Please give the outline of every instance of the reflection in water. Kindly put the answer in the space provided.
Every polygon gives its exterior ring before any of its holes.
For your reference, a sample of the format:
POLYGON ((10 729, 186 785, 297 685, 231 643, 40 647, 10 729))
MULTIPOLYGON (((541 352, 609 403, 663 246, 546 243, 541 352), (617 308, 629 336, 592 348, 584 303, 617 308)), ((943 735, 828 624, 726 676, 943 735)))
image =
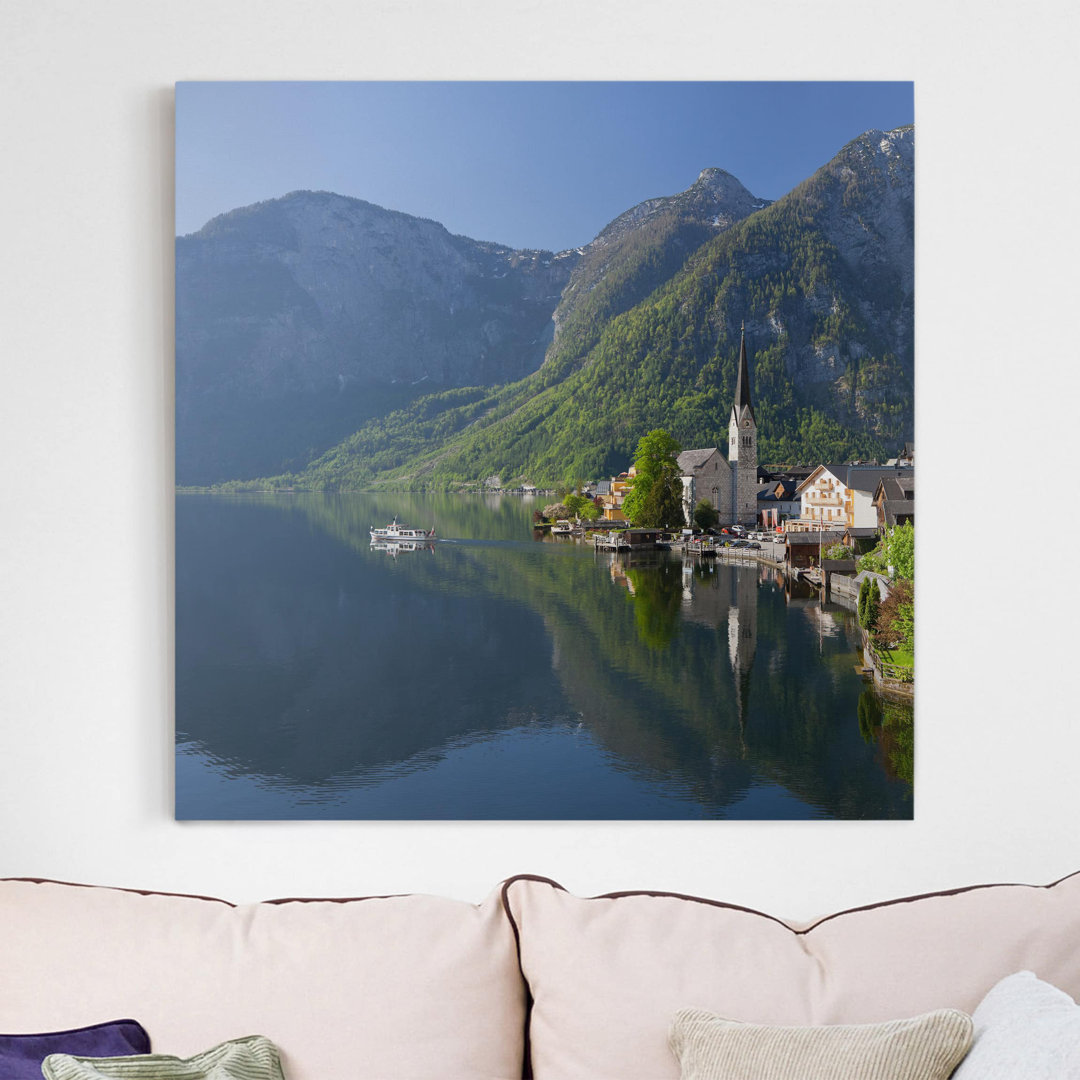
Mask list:
POLYGON ((426 551, 434 555, 435 545, 433 541, 386 539, 380 538, 371 540, 370 547, 372 551, 384 552, 396 558, 399 554, 420 551, 426 551))
POLYGON ((855 672, 857 638, 849 615, 791 595, 784 579, 756 564, 686 564, 663 553, 612 557, 578 545, 533 542, 530 505, 517 498, 379 494, 358 496, 180 497, 177 504, 177 816, 293 817, 906 817, 911 815, 911 773, 901 767, 905 744, 910 759, 910 722, 867 720, 863 684, 855 672), (441 540, 429 550, 388 558, 368 541, 369 522, 394 518, 436 523, 441 540))
POLYGON ((889 774, 912 784, 914 773, 914 745, 913 712, 910 706, 881 698, 872 688, 866 688, 860 696, 858 703, 858 717, 859 729, 865 742, 880 745, 883 766, 889 774))
POLYGON ((627 566, 625 577, 634 598, 635 621, 640 640, 650 650, 662 650, 670 645, 679 628, 681 598, 681 566, 672 560, 663 558, 658 564, 646 567, 627 566))

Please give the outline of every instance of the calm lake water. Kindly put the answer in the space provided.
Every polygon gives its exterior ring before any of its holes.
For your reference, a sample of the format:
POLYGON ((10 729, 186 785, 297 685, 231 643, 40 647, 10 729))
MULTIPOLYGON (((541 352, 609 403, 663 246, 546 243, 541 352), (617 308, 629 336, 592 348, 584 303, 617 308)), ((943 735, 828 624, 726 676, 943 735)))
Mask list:
POLYGON ((858 643, 853 614, 786 591, 784 578, 756 563, 687 565, 676 555, 613 556, 565 541, 535 540, 530 518, 537 505, 520 497, 382 494, 176 497, 176 817, 188 819, 380 818, 450 819, 910 818, 912 803, 912 709, 881 702, 856 672, 858 643), (371 549, 368 530, 397 516, 408 525, 439 530, 433 549, 393 554, 371 549))

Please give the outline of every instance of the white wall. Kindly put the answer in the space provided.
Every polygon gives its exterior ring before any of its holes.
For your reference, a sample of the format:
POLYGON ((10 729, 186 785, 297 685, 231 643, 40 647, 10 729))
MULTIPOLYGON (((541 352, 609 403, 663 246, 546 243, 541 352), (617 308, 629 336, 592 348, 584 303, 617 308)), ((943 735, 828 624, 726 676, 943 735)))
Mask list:
MULTIPOLYGON (((0 462, 0 873, 217 894, 231 899, 420 890, 479 900, 500 877, 524 870, 553 876, 578 893, 645 887, 704 893, 798 917, 902 893, 990 880, 1046 881, 1080 868, 1080 726, 1071 676, 1076 672, 1075 572, 1068 564, 1018 565, 1000 534, 956 545, 954 499, 1015 490, 1007 519, 1029 517, 1074 479, 1078 278, 1076 9, 1067 2, 981 5, 932 0, 886 6, 854 0, 650 3, 638 0, 472 0, 465 7, 436 0, 103 0, 5 0, 0 17, 0 462), (429 824, 402 823, 174 824, 171 815, 171 211, 171 85, 179 79, 478 77, 499 78, 915 78, 919 132, 917 269, 920 624, 916 819, 913 823, 429 824), (1008 428, 1013 418, 1025 425, 1021 460, 1008 428)), ((1077 525, 1068 509, 1058 531, 1077 525)))

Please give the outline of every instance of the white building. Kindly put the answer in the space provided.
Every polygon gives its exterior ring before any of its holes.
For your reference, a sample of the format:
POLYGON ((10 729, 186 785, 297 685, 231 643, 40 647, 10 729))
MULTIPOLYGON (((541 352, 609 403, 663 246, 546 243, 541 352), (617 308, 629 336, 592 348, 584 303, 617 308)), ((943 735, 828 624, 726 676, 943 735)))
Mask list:
POLYGON ((830 464, 818 466, 797 489, 801 502, 799 525, 805 528, 877 528, 878 514, 873 500, 879 484, 884 477, 913 476, 913 470, 890 466, 879 466, 830 464))

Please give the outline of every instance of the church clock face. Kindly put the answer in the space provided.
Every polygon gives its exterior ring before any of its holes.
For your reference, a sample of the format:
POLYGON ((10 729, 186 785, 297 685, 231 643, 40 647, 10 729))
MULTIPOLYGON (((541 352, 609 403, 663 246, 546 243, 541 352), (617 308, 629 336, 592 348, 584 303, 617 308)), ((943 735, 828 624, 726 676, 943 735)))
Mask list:
POLYGON ((743 427, 745 428, 749 428, 750 424, 750 423, 749 419, 744 419, 743 423, 743 427))

